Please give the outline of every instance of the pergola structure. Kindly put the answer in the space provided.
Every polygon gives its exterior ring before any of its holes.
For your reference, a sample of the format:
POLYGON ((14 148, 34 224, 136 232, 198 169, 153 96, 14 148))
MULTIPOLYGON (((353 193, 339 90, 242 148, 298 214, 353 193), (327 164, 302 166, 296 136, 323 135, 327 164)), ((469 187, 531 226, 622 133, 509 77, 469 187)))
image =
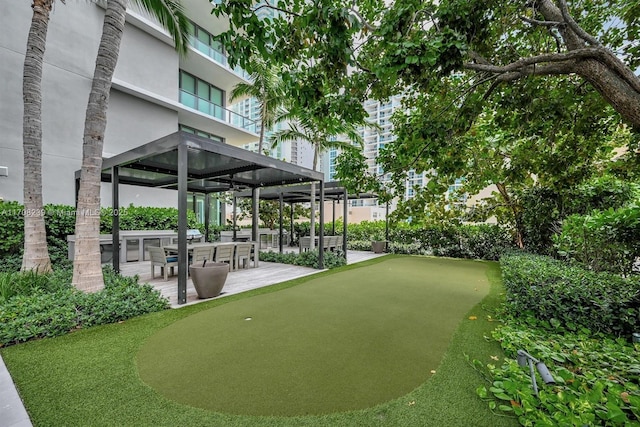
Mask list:
MULTIPOLYGON (((293 216, 293 204, 298 203, 305 203, 311 201, 311 184, 298 184, 266 189, 260 191, 259 198, 263 200, 279 201, 279 252, 283 253, 283 207, 284 203, 288 203, 291 207, 290 228, 293 232, 294 217, 293 216)), ((320 202, 321 210, 324 204, 323 201, 330 200, 333 202, 333 234, 335 234, 335 206, 336 202, 343 201, 343 252, 346 258, 347 250, 347 228, 348 208, 347 199, 362 199, 377 198, 377 194, 369 193, 348 194, 347 188, 344 188, 340 182, 325 182, 322 186, 324 190, 322 196, 317 191, 315 195, 315 201, 320 202)), ((248 198, 253 196, 251 192, 247 191, 243 191, 234 193, 234 211, 235 209, 235 198, 248 198)), ((323 218, 320 222, 321 229, 320 235, 324 234, 323 225, 323 218)), ((234 234, 236 227, 234 214, 234 234)), ((321 211, 321 218, 325 215, 321 211)))
MULTIPOLYGON (((315 171, 185 132, 179 131, 112 157, 103 159, 102 182, 112 182, 113 202, 113 264, 115 271, 119 270, 120 249, 119 240, 119 185, 124 184, 178 190, 178 304, 186 303, 187 266, 187 197, 189 192, 208 194, 240 189, 250 189, 253 196, 253 207, 257 210, 256 188, 279 186, 319 181, 320 200, 324 198, 323 174, 315 171)), ((252 239, 257 240, 258 218, 254 215, 252 239)), ((322 237, 320 238, 319 268, 323 268, 322 237)), ((321 203, 320 214, 321 228, 324 220, 324 210, 321 203)), ((208 204, 206 202, 205 221, 208 229, 208 204)), ((78 188, 80 172, 76 171, 76 193, 78 188)))

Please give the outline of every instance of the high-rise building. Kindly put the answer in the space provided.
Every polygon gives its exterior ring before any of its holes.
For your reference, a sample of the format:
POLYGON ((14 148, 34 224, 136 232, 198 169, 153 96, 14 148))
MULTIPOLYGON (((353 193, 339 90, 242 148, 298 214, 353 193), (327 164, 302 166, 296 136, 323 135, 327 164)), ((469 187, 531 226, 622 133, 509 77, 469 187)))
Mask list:
MULTIPOLYGON (((257 140, 256 122, 227 108, 232 87, 242 81, 247 82, 247 76, 241 69, 229 67, 223 48, 212 39, 212 35, 228 29, 228 21, 211 15, 212 3, 200 0, 182 0, 190 21, 190 43, 188 55, 182 57, 174 50, 172 40, 156 21, 143 12, 130 8, 127 13, 127 20, 110 97, 104 146, 104 156, 109 157, 181 130, 190 132, 239 147, 257 140)), ((43 162, 43 194, 45 203, 73 204, 75 192, 74 173, 81 165, 84 119, 104 17, 104 9, 99 2, 56 2, 51 14, 44 58, 42 86, 43 162)), ((7 176, 0 176, 0 198, 22 201, 23 162, 22 137, 22 74, 28 33, 32 16, 31 3, 12 0, 0 0, 0 145, 0 166, 7 176)), ((121 186, 121 204, 152 205, 175 205, 175 196, 166 194, 166 190, 121 186)), ((110 204, 110 186, 103 183, 102 199, 105 206, 110 204)), ((197 212, 205 199, 195 196, 189 199, 197 212)))
MULTIPOLYGON (((364 108, 368 115, 368 121, 378 127, 361 127, 360 132, 364 142, 363 153, 366 159, 369 174, 379 177, 380 181, 385 182, 389 179, 382 167, 378 162, 378 156, 383 148, 395 140, 391 118, 394 112, 401 107, 401 96, 397 95, 384 101, 372 100, 365 101, 364 108)), ((408 199, 414 196, 417 188, 421 188, 427 183, 425 172, 407 171, 404 199, 408 199)), ((332 149, 325 154, 326 163, 325 175, 328 181, 335 180, 335 171, 336 159, 339 154, 338 150, 332 149)), ((379 206, 377 199, 358 199, 349 201, 352 208, 363 208, 379 206)), ((379 219, 384 216, 383 211, 372 209, 360 209, 362 218, 379 219)))

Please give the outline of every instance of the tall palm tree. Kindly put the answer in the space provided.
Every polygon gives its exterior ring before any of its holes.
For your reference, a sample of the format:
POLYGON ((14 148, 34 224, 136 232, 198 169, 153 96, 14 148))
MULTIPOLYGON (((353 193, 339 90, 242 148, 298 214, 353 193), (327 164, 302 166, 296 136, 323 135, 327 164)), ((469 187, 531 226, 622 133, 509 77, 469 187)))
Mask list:
MULTIPOLYGON (((129 0, 107 0, 103 29, 98 51, 92 84, 86 112, 83 145, 83 151, 75 230, 76 238, 72 283, 79 289, 87 291, 97 291, 104 287, 101 264, 99 240, 100 210, 100 192, 102 157, 107 111, 112 79, 116 66, 125 25, 126 8, 129 0)), ((173 38, 176 50, 183 55, 187 52, 188 40, 188 22, 182 6, 177 0, 132 0, 157 19, 173 38)))
POLYGON ((24 182, 23 189, 24 217, 24 250, 22 262, 22 270, 32 270, 42 273, 51 271, 51 263, 47 247, 47 243, 43 209, 42 184, 42 93, 41 89, 43 60, 50 13, 52 9, 54 0, 34 0, 32 4, 33 14, 27 42, 23 74, 23 100, 24 104, 23 119, 24 182))
MULTIPOLYGON (((339 117, 323 116, 315 114, 310 114, 304 111, 294 109, 281 115, 277 119, 289 121, 289 128, 280 130, 271 136, 272 148, 284 142, 305 141, 312 145, 314 152, 312 169, 317 170, 318 161, 321 154, 328 149, 335 148, 345 151, 363 149, 363 139, 356 125, 344 122, 339 117)), ((311 191, 310 239, 312 249, 315 244, 315 182, 311 182, 311 191)))
MULTIPOLYGON (((281 78, 278 67, 269 64, 265 61, 260 59, 255 59, 250 62, 251 73, 250 79, 253 83, 240 83, 235 86, 231 94, 232 101, 242 97, 251 97, 257 100, 260 110, 260 125, 258 149, 258 154, 263 154, 263 146, 265 133, 269 129, 276 123, 276 113, 283 104, 285 97, 281 78)), ((253 202, 252 203, 252 226, 254 239, 257 238, 257 229, 259 221, 259 207, 260 189, 256 188, 253 202)))
POLYGON ((263 60, 256 59, 251 62, 251 67, 252 71, 250 77, 251 83, 246 83, 242 82, 236 85, 231 93, 231 100, 233 101, 243 97, 251 97, 257 100, 260 110, 260 125, 258 149, 258 153, 262 154, 265 132, 273 126, 276 122, 276 114, 279 108, 283 105, 284 99, 284 92, 279 68, 268 64, 263 60))

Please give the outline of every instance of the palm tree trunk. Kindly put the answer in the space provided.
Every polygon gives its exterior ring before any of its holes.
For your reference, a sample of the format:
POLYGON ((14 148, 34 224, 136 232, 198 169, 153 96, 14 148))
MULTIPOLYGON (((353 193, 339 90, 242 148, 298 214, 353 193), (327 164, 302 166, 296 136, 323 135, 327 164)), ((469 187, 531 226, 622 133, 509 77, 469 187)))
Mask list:
POLYGON ((41 89, 43 60, 50 13, 54 0, 33 0, 33 16, 28 36, 23 75, 23 100, 24 104, 23 121, 24 178, 23 191, 24 215, 24 250, 21 270, 31 270, 41 273, 51 271, 51 263, 47 247, 46 232, 43 207, 42 186, 42 94, 41 89))
POLYGON ((83 143, 83 153, 77 209, 75 234, 76 238, 73 275, 73 285, 84 291, 98 291, 104 287, 104 283, 101 266, 99 239, 100 223, 100 191, 102 160, 107 111, 112 79, 116 66, 125 24, 125 20, 127 0, 108 0, 106 9, 102 35, 99 47, 91 90, 86 113, 83 143))

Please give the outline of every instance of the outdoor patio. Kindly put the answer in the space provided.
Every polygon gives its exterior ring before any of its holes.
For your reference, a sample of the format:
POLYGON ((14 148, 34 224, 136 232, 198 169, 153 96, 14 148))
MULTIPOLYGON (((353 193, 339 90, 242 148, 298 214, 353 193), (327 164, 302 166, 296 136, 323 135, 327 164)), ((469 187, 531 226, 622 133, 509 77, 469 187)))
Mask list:
MULTIPOLYGON (((229 273, 222 292, 217 298, 219 298, 270 285, 294 279, 323 271, 317 269, 292 265, 260 261, 258 268, 239 269, 229 273)), ((169 276, 169 280, 165 281, 159 273, 160 269, 156 267, 155 279, 151 279, 150 261, 124 263, 120 265, 121 274, 129 276, 138 275, 141 283, 149 283, 161 292, 163 296, 168 297, 172 308, 177 308, 182 306, 210 300, 211 299, 199 299, 190 277, 187 281, 187 297, 186 304, 178 304, 177 293, 178 295, 177 275, 169 276)), ((385 254, 378 254, 368 251, 348 251, 347 256, 348 264, 352 264, 381 256, 385 254)), ((287 251, 298 251, 298 247, 286 247, 287 251)))

